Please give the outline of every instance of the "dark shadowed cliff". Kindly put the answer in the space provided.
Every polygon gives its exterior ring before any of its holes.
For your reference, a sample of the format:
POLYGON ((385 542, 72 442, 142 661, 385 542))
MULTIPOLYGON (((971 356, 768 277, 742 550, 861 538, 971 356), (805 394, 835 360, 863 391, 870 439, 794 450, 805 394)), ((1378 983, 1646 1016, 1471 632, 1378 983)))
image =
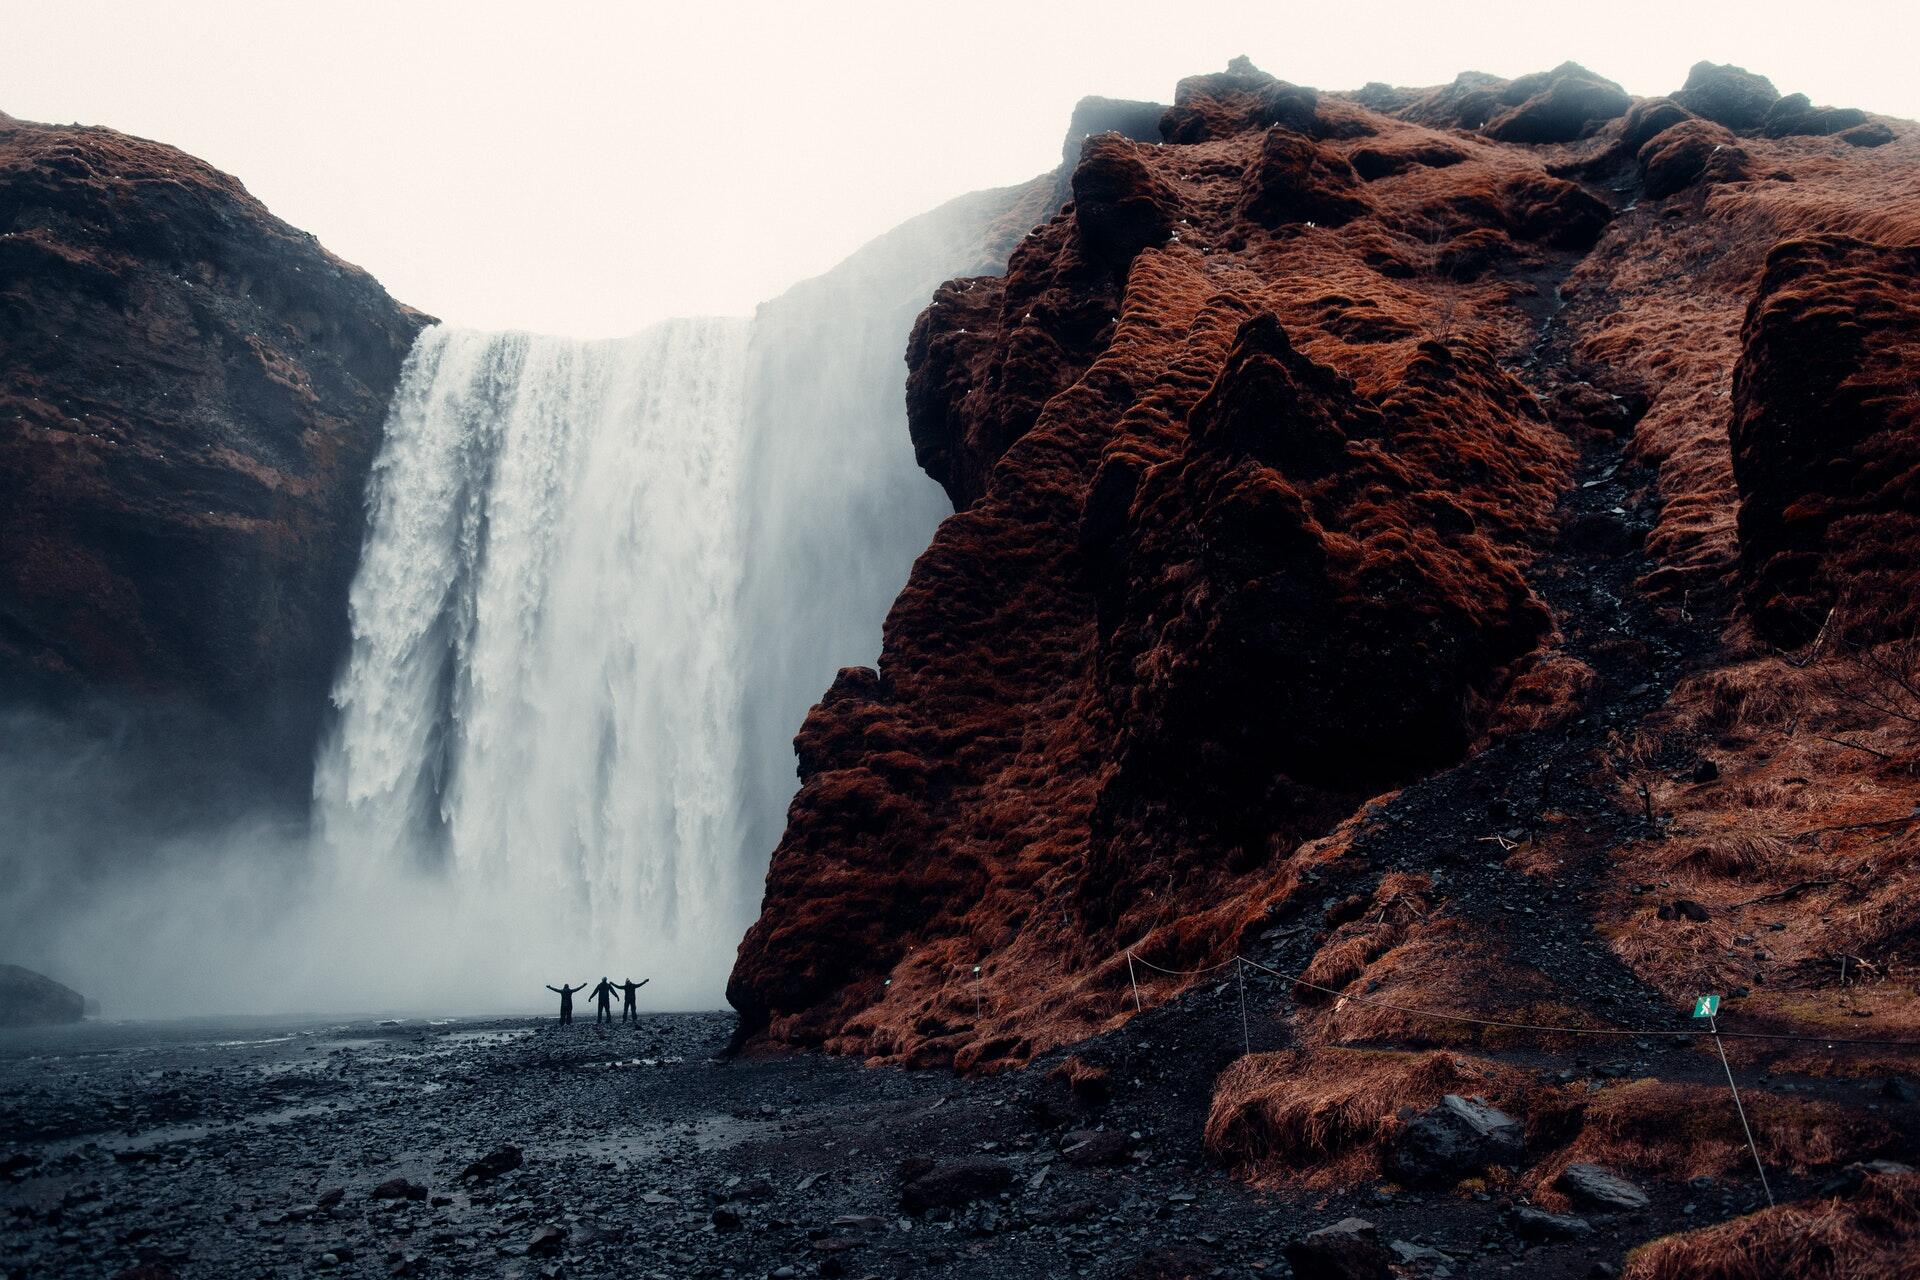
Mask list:
POLYGON ((10 693, 38 698, 127 694, 204 710, 233 725, 244 752, 298 791, 346 629, 345 595, 360 544, 364 483, 399 368, 424 317, 394 302, 374 280, 274 217, 235 180, 172 148, 99 128, 43 126, 0 116, 0 673, 10 693))

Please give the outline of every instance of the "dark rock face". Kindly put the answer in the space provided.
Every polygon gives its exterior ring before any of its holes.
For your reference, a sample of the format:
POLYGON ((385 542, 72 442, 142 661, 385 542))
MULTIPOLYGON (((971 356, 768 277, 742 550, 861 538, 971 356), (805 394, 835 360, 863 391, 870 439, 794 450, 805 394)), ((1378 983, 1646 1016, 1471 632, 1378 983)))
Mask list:
POLYGON ((1784 243, 1773 251, 1742 330, 1742 354, 1734 375, 1732 442, 1734 475, 1740 491, 1740 566, 1747 605, 1762 635, 1782 645, 1806 644, 1819 630, 1829 611, 1845 597, 1849 624, 1882 636, 1906 633, 1920 622, 1911 584, 1913 564, 1920 563, 1920 404, 1912 394, 1920 339, 1920 251, 1822 234, 1784 243))
POLYGON ((38 1026, 78 1022, 84 1015, 86 1001, 80 994, 37 972, 13 964, 0 964, 0 1027, 38 1026))
POLYGON ((345 592, 359 551, 364 481, 401 363, 425 318, 393 302, 376 282, 271 215, 233 179, 171 148, 102 129, 44 126, 0 118, 0 497, 0 663, 14 688, 108 690, 177 697, 238 716, 245 707, 253 745, 303 783, 317 720, 346 629, 345 592))
POLYGON ((1697 114, 1736 131, 1760 128, 1780 95, 1768 78, 1736 66, 1703 61, 1693 65, 1683 88, 1671 96, 1676 102, 1697 114))

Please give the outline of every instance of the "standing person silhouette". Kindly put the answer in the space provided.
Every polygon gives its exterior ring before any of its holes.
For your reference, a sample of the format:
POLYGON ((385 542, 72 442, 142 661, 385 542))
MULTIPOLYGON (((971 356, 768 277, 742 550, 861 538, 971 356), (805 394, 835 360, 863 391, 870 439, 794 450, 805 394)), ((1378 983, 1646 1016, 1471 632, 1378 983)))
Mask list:
POLYGON ((637 1013, 635 1003, 635 994, 639 988, 646 985, 651 979, 645 979, 637 984, 628 979, 617 987, 623 994, 622 1022, 632 1021, 637 1023, 637 1013))
POLYGON ((609 1024, 613 1021, 610 1002, 613 993, 617 988, 604 976, 589 995, 596 1001, 597 1008, 596 1027, 604 1022, 609 1024))
POLYGON ((561 1006, 559 1022, 563 1025, 570 1025, 572 1021, 572 1006, 574 993, 585 989, 586 984, 578 984, 570 986, 563 984, 559 988, 548 984, 547 989, 561 995, 561 1006))

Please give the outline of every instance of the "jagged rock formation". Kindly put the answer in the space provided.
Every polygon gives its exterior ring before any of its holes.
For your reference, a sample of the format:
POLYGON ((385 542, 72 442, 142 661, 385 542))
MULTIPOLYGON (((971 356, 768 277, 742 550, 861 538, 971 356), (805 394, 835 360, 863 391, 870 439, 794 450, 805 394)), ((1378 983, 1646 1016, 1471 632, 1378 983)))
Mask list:
POLYGON ((248 745, 294 776, 309 767, 314 731, 344 637, 346 589, 359 548, 364 486, 391 388, 423 317, 393 302, 374 280, 274 217, 235 180, 169 147, 98 128, 43 126, 0 116, 0 671, 13 692, 125 691, 192 702, 245 722, 248 745))
MULTIPOLYGON (((1730 1176, 1744 1153, 1738 1129, 1684 1069, 1592 1096, 1475 1052, 1502 1034, 1407 1013, 1424 1007, 1571 1026, 1661 1025, 1695 991, 1732 991, 1745 1024, 1811 1032, 1828 956, 1866 957, 1874 983, 1914 956, 1913 857, 1884 839, 1916 813, 1916 653, 1912 633, 1916 245, 1920 246, 1920 130, 1789 96, 1741 69, 1701 64, 1671 97, 1636 101, 1574 63, 1511 82, 1470 72, 1441 88, 1324 93, 1278 81, 1244 62, 1181 83, 1156 145, 1111 133, 1084 140, 1067 209, 1029 234, 1000 277, 955 281, 938 292, 910 343, 909 415, 919 458, 956 504, 890 615, 878 670, 845 670, 798 735, 801 788, 730 987, 748 1046, 819 1046, 881 1060, 992 1071, 1073 1042, 1102 1065, 1133 1071, 1084 1042, 1176 997, 1206 1007, 1203 973, 1239 951, 1272 967, 1258 1020, 1288 1051, 1250 1054, 1219 1079, 1206 1137, 1215 1157, 1259 1182, 1333 1188, 1390 1176, 1409 1127, 1452 1093, 1496 1105, 1526 1130, 1496 1176, 1549 1211, 1569 1208, 1570 1166, 1631 1182, 1730 1176), (1793 667, 1763 643, 1807 644, 1837 603, 1861 621, 1793 667), (1873 698, 1848 697, 1846 663, 1881 681, 1873 698)), ((1820 1151, 1775 1138, 1762 1156, 1796 1176, 1881 1151, 1914 1119, 1878 1116, 1838 1083, 1801 1097, 1761 1092, 1777 1131, 1828 1134, 1820 1151)), ((1920 1029, 1912 995, 1889 983, 1871 996, 1878 1030, 1920 1029)), ((1747 1060, 1841 1076, 1871 1067, 1754 1046, 1747 1060)), ((1534 1209, 1542 1232, 1577 1221, 1534 1209)))

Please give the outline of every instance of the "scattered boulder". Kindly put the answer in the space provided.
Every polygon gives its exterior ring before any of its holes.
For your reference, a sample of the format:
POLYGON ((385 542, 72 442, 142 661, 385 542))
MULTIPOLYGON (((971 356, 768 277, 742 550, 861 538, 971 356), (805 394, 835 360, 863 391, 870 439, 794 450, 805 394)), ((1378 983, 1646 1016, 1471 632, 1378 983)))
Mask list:
POLYGON ((1794 93, 1780 98, 1769 107, 1760 130, 1770 138, 1804 135, 1823 136, 1839 133, 1867 122, 1867 113, 1857 108, 1814 107, 1805 93, 1794 93))
POLYGON ((1702 757, 1697 761, 1691 777, 1693 783, 1697 785, 1712 783, 1720 778, 1720 770, 1718 764, 1710 758, 1702 757))
POLYGON ((903 1209, 910 1214, 918 1215, 935 1206, 952 1207, 995 1195, 1013 1183, 1013 1169, 1004 1162, 989 1156, 977 1155, 930 1163, 923 1169, 918 1161, 907 1162, 916 1172, 902 1187, 901 1200, 903 1209))
POLYGON ((0 963, 0 1027, 17 1027, 77 1023, 84 1017, 85 999, 80 994, 44 975, 18 965, 0 963))
POLYGON ((461 1176, 463 1181, 468 1180, 489 1181, 520 1167, 523 1162, 522 1148, 510 1143, 503 1143, 492 1151, 474 1160, 466 1167, 461 1176))
POLYGON ((1113 1130, 1080 1130, 1067 1133, 1061 1141, 1060 1155, 1069 1163, 1081 1167, 1117 1164, 1127 1159, 1130 1144, 1126 1134, 1113 1130))
POLYGON ((1711 919, 1709 910, 1703 903, 1690 899, 1677 899, 1671 904, 1673 918, 1682 919, 1697 923, 1703 923, 1711 919))
POLYGON ((316 1198, 315 1203, 320 1209, 331 1210, 342 1202, 345 1196, 345 1188, 337 1186, 324 1191, 316 1198))
POLYGON ((1596 1210, 1611 1212, 1633 1211, 1646 1208, 1650 1202, 1646 1193, 1626 1178, 1601 1166, 1581 1163, 1567 1165, 1553 1185, 1577 1204, 1596 1210))
POLYGON ((742 1224, 742 1217, 736 1210, 726 1205, 720 1205, 712 1211, 710 1220, 717 1231, 724 1233, 738 1230, 742 1224))
POLYGON ((1390 1172, 1413 1183, 1451 1182, 1468 1173, 1491 1164, 1509 1164, 1519 1160, 1524 1148, 1524 1132, 1518 1120, 1497 1109, 1449 1093, 1437 1104, 1406 1122, 1389 1157, 1390 1172))
POLYGON ((549 1255, 560 1252, 567 1243, 570 1233, 567 1228, 552 1224, 540 1227, 527 1242, 527 1253, 535 1255, 549 1255))
POLYGON ((1508 1222, 1514 1233, 1524 1239, 1537 1242, 1573 1240, 1591 1234, 1592 1226, 1584 1219, 1576 1216, 1555 1214, 1530 1206, 1523 1205, 1512 1208, 1507 1215, 1508 1222))
POLYGON ((1354 1216, 1314 1231, 1286 1246, 1285 1255, 1296 1280, 1389 1280, 1392 1255, 1379 1241, 1377 1229, 1371 1222, 1354 1216))
POLYGON ((378 1200, 404 1200, 423 1201, 429 1197, 428 1188, 422 1184, 414 1182, 402 1176, 396 1176, 385 1181, 375 1187, 371 1193, 371 1198, 378 1200))
POLYGON ((1881 121, 1874 120, 1843 131, 1837 135, 1843 141, 1858 148, 1874 148, 1893 141, 1896 135, 1890 127, 1881 121))
POLYGON ((1738 66, 1700 61, 1692 67, 1683 88, 1671 96, 1676 102, 1697 114, 1734 130, 1760 128, 1780 94, 1767 77, 1749 72, 1738 66))

